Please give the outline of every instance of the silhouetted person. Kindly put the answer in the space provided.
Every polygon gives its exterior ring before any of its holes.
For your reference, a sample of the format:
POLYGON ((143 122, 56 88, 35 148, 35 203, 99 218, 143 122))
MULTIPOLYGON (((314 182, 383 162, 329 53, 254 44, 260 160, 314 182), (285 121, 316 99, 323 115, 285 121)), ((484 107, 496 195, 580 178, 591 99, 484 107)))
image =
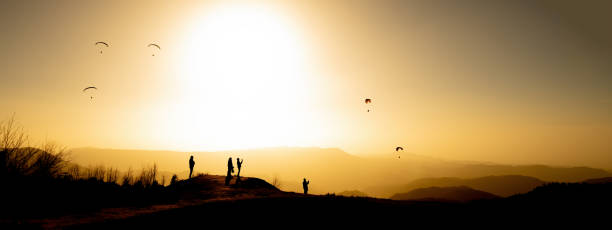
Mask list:
POLYGON ((232 173, 234 172, 234 168, 231 156, 228 160, 227 168, 228 167, 226 178, 225 181, 225 185, 227 186, 231 180, 232 178, 232 173))
POLYGON ((237 167, 238 169, 237 176, 240 177, 241 167, 243 162, 244 161, 239 159, 241 158, 237 158, 237 167))
POLYGON ((228 174, 231 175, 231 173, 234 173, 234 168, 231 156, 228 160, 228 174))
POLYGON ((302 184, 303 184, 304 194, 307 195, 308 189, 309 181, 307 181, 304 177, 302 184))
POLYGON ((193 156, 191 156, 189 160, 189 167, 190 169, 189 178, 193 177, 192 176, 193 170, 195 163, 194 159, 193 161, 193 156))
POLYGON ((226 186, 229 185, 230 182, 232 178, 232 176, 229 170, 228 170, 225 180, 225 184, 226 186))

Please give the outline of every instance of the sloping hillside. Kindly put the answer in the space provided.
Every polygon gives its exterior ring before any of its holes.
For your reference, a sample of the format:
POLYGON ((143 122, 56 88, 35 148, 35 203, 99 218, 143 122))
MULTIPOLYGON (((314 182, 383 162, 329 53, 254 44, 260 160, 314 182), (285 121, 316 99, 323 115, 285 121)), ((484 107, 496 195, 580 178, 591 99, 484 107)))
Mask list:
POLYGON ((605 177, 603 178, 598 178, 590 179, 583 181, 583 183, 592 184, 599 184, 612 183, 612 177, 605 177))
POLYGON ((400 188, 401 190, 395 192, 405 192, 420 188, 435 187, 448 187, 465 186, 494 194, 498 196, 507 197, 516 194, 529 192, 530 191, 538 186, 543 185, 545 182, 536 178, 517 175, 508 175, 506 176, 490 176, 474 178, 464 179, 452 177, 434 178, 426 178, 418 179, 400 188))
POLYGON ((396 200, 436 200, 451 201, 466 202, 476 200, 483 200, 499 198, 499 197, 493 194, 486 192, 473 189, 466 186, 460 186, 456 187, 436 187, 422 188, 416 189, 406 193, 401 193, 391 196, 391 199, 396 200))
MULTIPOLYGON (((225 176, 204 175, 185 180, 179 181, 165 188, 166 192, 162 193, 158 193, 155 195, 167 197, 158 197, 159 201, 147 203, 127 203, 124 197, 111 196, 124 203, 119 203, 115 202, 109 206, 102 206, 98 209, 94 208, 82 210, 73 214, 68 213, 39 215, 33 217, 19 217, 26 223, 47 228, 62 228, 73 225, 89 224, 118 219, 130 218, 135 216, 155 213, 166 210, 177 209, 214 202, 232 200, 234 201, 261 198, 303 196, 300 194, 290 193, 281 191, 265 181, 257 178, 243 177, 239 183, 233 178, 229 186, 225 186, 225 176), (38 216, 45 216, 48 218, 38 218, 38 216)), ((65 200, 65 205, 70 206, 76 202, 84 204, 90 204, 94 201, 101 198, 84 196, 70 200, 65 200)), ((107 189, 106 193, 111 193, 121 188, 117 186, 112 189, 107 189)), ((54 209, 61 209, 58 207, 44 207, 51 211, 54 209)), ((0 216, 0 224, 3 220, 0 216)), ((6 220, 3 221, 11 223, 6 220)))

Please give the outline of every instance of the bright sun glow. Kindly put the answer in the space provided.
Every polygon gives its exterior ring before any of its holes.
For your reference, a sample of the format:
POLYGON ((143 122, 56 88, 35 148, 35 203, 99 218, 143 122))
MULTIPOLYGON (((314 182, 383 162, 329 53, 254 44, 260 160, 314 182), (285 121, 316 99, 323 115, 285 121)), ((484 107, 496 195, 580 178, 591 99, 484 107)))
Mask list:
POLYGON ((300 103, 307 99, 303 89, 306 83, 306 62, 305 48, 289 19, 279 14, 270 6, 244 5, 222 5, 209 9, 194 21, 186 33, 178 66, 178 78, 184 84, 181 97, 170 118, 172 125, 165 130, 175 130, 170 136, 176 138, 175 142, 183 148, 194 149, 213 149, 246 148, 285 145, 295 145, 297 140, 305 135, 300 103))

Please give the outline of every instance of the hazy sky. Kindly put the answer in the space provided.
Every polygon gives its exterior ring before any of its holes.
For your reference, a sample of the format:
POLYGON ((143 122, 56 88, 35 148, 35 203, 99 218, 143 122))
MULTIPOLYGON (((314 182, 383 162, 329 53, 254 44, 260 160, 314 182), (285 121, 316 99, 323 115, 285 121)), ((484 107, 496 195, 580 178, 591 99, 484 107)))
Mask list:
POLYGON ((14 115, 36 142, 49 138, 69 147, 92 146, 114 148, 190 150, 220 150, 254 148, 269 146, 305 146, 338 147, 355 154, 393 155, 395 146, 403 146, 406 152, 451 159, 513 163, 535 163, 565 165, 583 165, 612 168, 612 59, 611 4, 605 1, 486 1, 197 1, 0 1, 0 120, 14 115), (80 91, 87 86, 99 87, 93 96, 80 91), (95 41, 105 41, 111 45, 101 53, 95 41), (155 42, 163 48, 159 51, 146 46, 155 42), (364 98, 372 98, 373 104, 363 104, 364 98))

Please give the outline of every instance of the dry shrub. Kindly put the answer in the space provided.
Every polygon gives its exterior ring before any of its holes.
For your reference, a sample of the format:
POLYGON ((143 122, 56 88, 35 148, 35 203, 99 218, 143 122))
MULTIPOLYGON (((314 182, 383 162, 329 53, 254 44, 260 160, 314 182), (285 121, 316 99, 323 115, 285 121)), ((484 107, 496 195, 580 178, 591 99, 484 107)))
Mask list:
POLYGON ((118 177, 119 174, 118 169, 110 167, 109 167, 107 171, 106 172, 106 182, 113 183, 117 183, 118 177))
POLYGON ((98 166, 89 167, 87 171, 87 178, 92 179, 92 178, 99 181, 103 181, 105 177, 106 172, 106 168, 102 165, 96 165, 98 166))
POLYGON ((0 123, 0 177, 9 176, 25 176, 48 177, 58 177, 65 167, 66 161, 65 159, 67 154, 66 150, 51 142, 44 143, 38 148, 28 147, 28 138, 21 126, 17 125, 14 116, 9 119, 0 123))
POLYGON ((157 165, 153 163, 153 166, 146 168, 145 166, 142 171, 136 182, 136 184, 137 184, 144 187, 151 187, 152 185, 156 185, 158 184, 156 178, 158 171, 157 165))
POLYGON ((80 167, 77 165, 73 165, 68 168, 68 174, 69 174, 71 178, 75 180, 80 179, 81 175, 80 173, 81 173, 80 167))
POLYGON ((277 188, 280 189, 281 184, 282 186, 280 179, 278 175, 275 175, 272 180, 271 185, 272 185, 277 188))
POLYGON ((133 185, 134 181, 134 177, 132 168, 130 167, 127 172, 123 175, 122 181, 122 185, 124 186, 133 185))

